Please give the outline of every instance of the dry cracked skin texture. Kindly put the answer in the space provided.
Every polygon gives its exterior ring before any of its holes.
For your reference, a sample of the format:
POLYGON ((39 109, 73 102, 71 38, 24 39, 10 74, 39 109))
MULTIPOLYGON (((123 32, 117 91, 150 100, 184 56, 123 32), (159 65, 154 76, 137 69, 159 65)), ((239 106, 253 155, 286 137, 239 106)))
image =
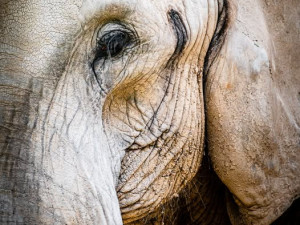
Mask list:
POLYGON ((299 195, 299 166, 300 83, 299 70, 299 4, 298 0, 280 1, 216 1, 212 0, 190 1, 58 1, 51 2, 35 1, 1 1, 1 80, 0 100, 1 108, 1 197, 0 222, 26 224, 120 224, 122 215, 124 224, 269 224, 281 215, 299 195), (103 49, 112 36, 118 41, 108 56, 103 49), (205 158, 203 148, 205 134, 205 158), (124 44, 127 48, 120 53, 124 44))

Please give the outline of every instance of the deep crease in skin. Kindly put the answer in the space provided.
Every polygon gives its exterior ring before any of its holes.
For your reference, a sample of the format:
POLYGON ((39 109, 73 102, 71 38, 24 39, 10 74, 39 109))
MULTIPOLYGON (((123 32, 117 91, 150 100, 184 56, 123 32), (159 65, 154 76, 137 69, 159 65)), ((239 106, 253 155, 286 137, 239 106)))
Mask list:
MULTIPOLYGON (((218 17, 217 26, 216 28, 208 49, 204 60, 203 71, 203 83, 202 81, 203 89, 203 94, 205 97, 205 89, 207 78, 207 76, 209 72, 210 67, 213 63, 214 60, 218 55, 223 45, 227 32, 229 25, 229 4, 227 0, 218 0, 218 8, 223 2, 223 7, 219 10, 218 17)), ((204 154, 208 156, 208 141, 205 137, 204 141, 204 154)), ((205 136, 206 138, 207 136, 207 128, 205 125, 205 136)), ((204 101, 204 109, 206 112, 206 104, 204 101)), ((206 118, 205 120, 205 124, 207 124, 206 118)), ((209 167, 210 165, 211 167, 211 161, 210 163, 209 167)), ((208 160, 210 161, 210 157, 208 160)))
MULTIPOLYGON (((175 62, 183 51, 188 39, 188 36, 186 28, 182 19, 179 13, 173 9, 171 9, 168 13, 172 27, 176 36, 177 43, 176 44, 175 49, 169 60, 168 60, 166 68, 170 68, 173 72, 174 68, 175 62)), ((147 123, 146 127, 151 133, 151 128, 153 124, 156 117, 158 111, 164 101, 170 85, 171 75, 172 73, 168 76, 168 84, 166 90, 166 92, 156 110, 155 110, 153 115, 147 123)), ((134 150, 137 148, 131 148, 134 146, 140 146, 134 140, 133 142, 126 150, 134 150)), ((149 145, 152 145, 157 142, 157 140, 162 137, 162 136, 165 132, 162 132, 162 135, 156 138, 158 139, 149 145)), ((139 134, 135 139, 140 136, 139 134)))
POLYGON ((168 13, 168 15, 172 24, 173 29, 174 29, 177 41, 175 50, 174 51, 167 64, 167 67, 174 64, 175 59, 179 56, 182 51, 183 51, 188 39, 188 36, 186 28, 181 17, 179 13, 173 9, 171 9, 168 13))
POLYGON ((218 4, 219 8, 223 2, 223 6, 221 10, 219 10, 218 17, 217 26, 216 28, 205 57, 204 63, 204 67, 203 72, 204 70, 203 83, 204 87, 207 79, 207 75, 211 66, 212 65, 214 60, 218 55, 223 45, 227 32, 229 25, 229 4, 227 0, 218 0, 218 4))

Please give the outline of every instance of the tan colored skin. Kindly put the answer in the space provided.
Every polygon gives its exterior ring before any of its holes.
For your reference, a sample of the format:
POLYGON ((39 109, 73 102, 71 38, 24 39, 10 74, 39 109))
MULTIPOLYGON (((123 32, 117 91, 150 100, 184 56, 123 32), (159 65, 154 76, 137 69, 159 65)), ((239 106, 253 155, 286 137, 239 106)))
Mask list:
POLYGON ((300 91, 299 48, 299 1, 290 1, 286 2, 260 1, 237 1, 232 12, 233 20, 223 47, 208 74, 205 93, 209 153, 215 171, 222 181, 228 188, 233 197, 228 198, 228 210, 233 224, 269 224, 281 215, 300 194, 300 102, 299 95, 300 91))

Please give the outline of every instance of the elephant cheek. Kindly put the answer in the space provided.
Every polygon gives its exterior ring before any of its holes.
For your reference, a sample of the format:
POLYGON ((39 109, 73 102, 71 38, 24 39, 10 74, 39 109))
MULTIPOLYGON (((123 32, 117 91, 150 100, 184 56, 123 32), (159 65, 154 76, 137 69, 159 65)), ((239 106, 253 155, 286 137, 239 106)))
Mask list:
MULTIPOLYGON (((122 166, 119 180, 118 191, 118 196, 120 203, 123 220, 125 224, 138 220, 153 213, 160 206, 175 196, 195 175, 200 165, 203 151, 204 121, 202 100, 199 96, 199 88, 196 82, 193 81, 188 93, 184 96, 180 91, 176 97, 176 93, 172 93, 173 97, 167 96, 156 114, 157 117, 153 123, 153 127, 141 133, 135 140, 135 144, 134 149, 127 149, 125 156, 122 161, 122 166), (170 127, 170 128, 161 133, 162 125, 159 125, 161 120, 158 118, 166 118, 163 128, 170 127), (154 135, 156 138, 147 142, 154 135), (172 111, 172 115, 165 114, 172 111), (177 100, 179 102, 182 100, 181 104, 177 104, 177 100)), ((181 79, 181 84, 185 84, 181 79)))

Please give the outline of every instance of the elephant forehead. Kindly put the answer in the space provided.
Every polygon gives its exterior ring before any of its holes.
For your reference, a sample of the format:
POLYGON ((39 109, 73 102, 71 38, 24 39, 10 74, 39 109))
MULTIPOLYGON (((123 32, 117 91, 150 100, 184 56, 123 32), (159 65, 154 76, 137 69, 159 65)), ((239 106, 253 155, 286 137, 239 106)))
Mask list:
MULTIPOLYGON (((40 0, 27 2, 17 1, 10 1, 1 8, 1 15, 5 15, 5 17, 1 16, 4 31, 0 36, 5 48, 5 43, 9 43, 7 46, 7 51, 11 51, 11 46, 23 46, 15 50, 15 55, 24 56, 22 62, 16 65, 27 69, 31 76, 46 77, 49 73, 54 74, 60 74, 63 69, 63 60, 68 58, 68 54, 71 50, 77 35, 81 33, 84 25, 89 23, 89 21, 95 19, 97 25, 101 24, 101 19, 126 18, 126 22, 134 25, 143 36, 144 33, 164 43, 168 41, 164 46, 170 46, 170 40, 175 41, 168 19, 167 12, 174 8, 180 14, 189 34, 190 41, 196 40, 198 36, 212 36, 216 19, 217 6, 214 0, 190 1, 121 1, 111 0, 107 1, 93 0, 74 0, 45 2, 40 0), (14 30, 9 29, 10 21, 14 21, 14 30), (60 59, 60 66, 56 59, 60 59), (211 25, 207 25, 209 20, 211 25), (208 27, 212 30, 210 33, 208 27)), ((90 25, 86 27, 90 30, 90 25)))
POLYGON ((60 74, 64 66, 62 62, 67 58, 75 36, 80 27, 80 22, 78 19, 79 11, 81 4, 70 0, 64 1, 37 1, 9 1, 1 6, 0 13, 1 29, 0 36, 3 52, 9 52, 14 51, 15 63, 10 66, 15 66, 17 71, 27 72, 21 76, 31 75, 29 77, 46 77, 50 74, 60 74), (56 59, 60 59, 59 63, 56 59))
MULTIPOLYGON (((137 11, 141 10, 144 16, 151 15, 151 17, 154 17, 151 10, 156 9, 154 10, 162 12, 167 9, 171 7, 175 7, 182 10, 182 12, 188 13, 186 12, 193 9, 189 9, 190 4, 191 5, 201 8, 206 9, 210 6, 215 5, 215 0, 203 0, 197 1, 179 0, 175 1, 165 0, 158 1, 140 0, 130 0, 132 1, 124 0, 87 0, 82 2, 81 12, 84 14, 89 13, 87 14, 93 13, 91 16, 101 10, 109 9, 111 11, 108 13, 116 13, 125 12, 121 9, 131 10, 132 11, 137 11)), ((197 11, 199 16, 199 11, 194 9, 195 13, 197 11)))
POLYGON ((104 1, 96 0, 88 0, 83 2, 80 12, 81 21, 86 22, 94 18, 99 18, 99 21, 111 18, 121 18, 128 17, 131 23, 140 23, 147 27, 156 26, 156 32, 167 24, 167 12, 174 9, 184 16, 185 23, 188 23, 188 28, 190 31, 195 33, 195 37, 200 32, 206 32, 204 28, 208 27, 208 20, 215 22, 217 18, 218 4, 215 0, 210 0, 190 1, 184 0, 173 1, 167 0, 160 1, 138 0, 129 1, 125 0, 108 0, 104 1), (199 30, 200 25, 202 29, 199 30))

